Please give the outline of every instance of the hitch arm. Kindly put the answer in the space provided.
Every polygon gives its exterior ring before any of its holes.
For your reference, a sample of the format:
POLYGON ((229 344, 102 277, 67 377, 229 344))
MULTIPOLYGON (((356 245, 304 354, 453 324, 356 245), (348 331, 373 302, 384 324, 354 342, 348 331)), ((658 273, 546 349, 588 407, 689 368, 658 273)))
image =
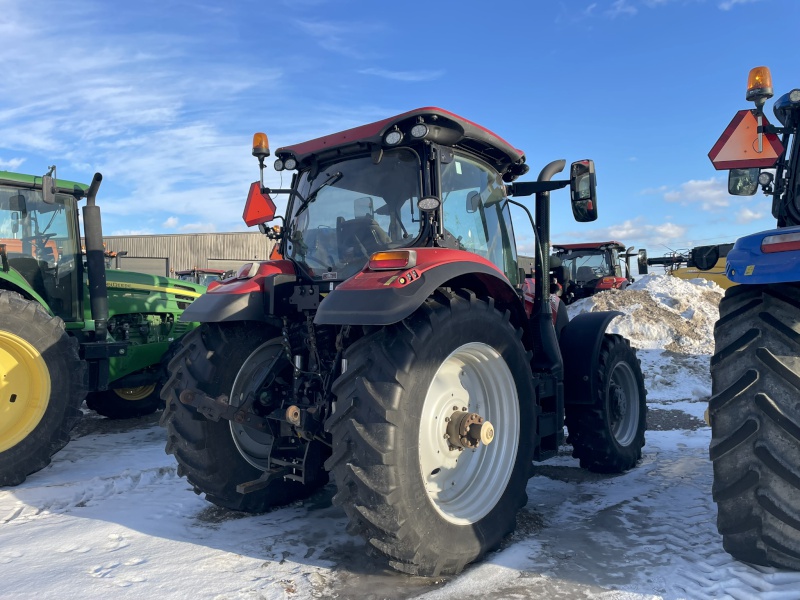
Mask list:
POLYGON ((214 399, 198 389, 185 389, 180 394, 179 398, 182 403, 193 407, 209 420, 216 422, 222 419, 235 422, 260 431, 272 432, 267 419, 259 416, 249 410, 254 400, 254 396, 250 393, 242 406, 238 408, 230 405, 228 397, 224 394, 214 399))

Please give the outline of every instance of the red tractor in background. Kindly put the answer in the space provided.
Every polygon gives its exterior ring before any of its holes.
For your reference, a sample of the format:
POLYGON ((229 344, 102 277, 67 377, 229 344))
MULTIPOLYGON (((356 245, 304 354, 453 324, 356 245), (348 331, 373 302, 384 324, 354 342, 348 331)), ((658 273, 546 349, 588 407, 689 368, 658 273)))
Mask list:
POLYGON ((589 297, 601 291, 613 289, 625 289, 634 279, 631 269, 631 257, 638 257, 640 272, 647 273, 647 256, 645 250, 640 250, 638 254, 633 252, 633 247, 626 248, 621 242, 615 241, 567 244, 553 244, 552 249, 554 253, 551 259, 551 266, 555 282, 561 289, 561 299, 568 304, 580 299, 589 297))
POLYGON ((334 477, 337 488, 334 503, 344 508, 353 531, 402 572, 430 576, 454 574, 495 547, 515 528, 517 511, 527 503, 526 487, 532 463, 557 455, 567 425, 573 450, 582 467, 599 472, 622 472, 638 463, 644 443, 646 405, 643 378, 635 352, 622 336, 605 333, 616 312, 595 312, 568 319, 565 306, 549 290, 549 252, 537 252, 534 273, 519 269, 509 204, 525 209, 542 248, 549 248, 550 191, 570 186, 573 212, 581 222, 597 219, 594 164, 586 159, 572 163, 569 180, 551 180, 566 165, 562 159, 546 165, 535 182, 514 182, 528 171, 524 154, 485 128, 439 108, 422 108, 370 124, 276 150, 275 170, 294 171, 290 189, 268 189, 263 182, 264 161, 270 154, 265 134, 255 134, 253 152, 260 162, 261 180, 251 185, 243 219, 280 243, 280 259, 240 267, 236 277, 217 283, 189 307, 183 318, 203 324, 186 338, 169 368, 171 376, 164 389, 167 451, 175 456, 181 474, 212 503, 240 511, 261 511, 308 496, 334 477), (265 225, 276 217, 270 194, 288 194, 287 213, 280 230, 265 225), (535 222, 526 206, 512 198, 535 195, 535 222), (535 294, 524 293, 532 280, 535 294))

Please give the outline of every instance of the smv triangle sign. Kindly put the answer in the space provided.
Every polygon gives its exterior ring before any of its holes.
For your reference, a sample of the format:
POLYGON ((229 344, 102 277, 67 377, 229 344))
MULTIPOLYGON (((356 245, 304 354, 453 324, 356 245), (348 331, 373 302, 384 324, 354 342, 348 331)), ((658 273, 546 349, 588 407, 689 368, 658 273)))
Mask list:
MULTIPOLYGON (((775 134, 767 133, 762 136, 761 152, 759 152, 758 125, 754 110, 740 110, 736 115, 711 150, 708 155, 716 170, 724 170, 738 168, 757 168, 772 167, 783 152, 783 145, 775 134)), ((764 126, 768 125, 767 117, 763 116, 762 121, 764 126)))

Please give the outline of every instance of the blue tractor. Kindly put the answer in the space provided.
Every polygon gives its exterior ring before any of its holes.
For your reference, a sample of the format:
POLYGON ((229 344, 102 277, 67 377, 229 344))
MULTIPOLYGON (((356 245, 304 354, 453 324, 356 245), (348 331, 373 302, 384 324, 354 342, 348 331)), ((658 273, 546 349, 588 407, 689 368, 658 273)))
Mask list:
POLYGON ((715 328, 715 352, 711 360, 712 391, 708 415, 712 431, 710 457, 713 462, 713 497, 718 509, 717 525, 725 550, 737 559, 750 563, 800 570, 800 136, 800 89, 794 89, 774 102, 773 112, 780 125, 770 125, 763 111, 765 102, 773 95, 770 69, 760 66, 750 71, 746 98, 755 102, 756 109, 740 112, 709 154, 717 169, 729 169, 728 188, 731 195, 753 195, 760 189, 772 198, 772 212, 779 228, 740 237, 727 255, 726 276, 737 285, 730 287, 720 305, 720 316, 715 328))

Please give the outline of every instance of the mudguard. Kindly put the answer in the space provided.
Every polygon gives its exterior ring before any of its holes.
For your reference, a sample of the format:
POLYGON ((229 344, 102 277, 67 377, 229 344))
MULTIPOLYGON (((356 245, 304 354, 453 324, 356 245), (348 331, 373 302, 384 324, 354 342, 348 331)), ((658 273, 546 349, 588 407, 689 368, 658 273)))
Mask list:
POLYGON ((220 282, 189 305, 183 313, 180 320, 184 322, 198 322, 202 323, 244 321, 271 321, 276 314, 275 307, 278 288, 285 284, 290 284, 283 287, 293 287, 296 277, 293 263, 284 260, 261 262, 255 275, 244 279, 229 279, 220 282))
POLYGON ((608 324, 614 318, 623 314, 619 311, 599 311, 577 315, 564 327, 560 335, 559 344, 564 364, 564 392, 565 404, 591 404, 597 396, 597 392, 592 374, 598 363, 600 350, 608 324))
POLYGON ((384 326, 399 322, 410 315, 438 288, 446 284, 486 292, 498 305, 517 306, 516 310, 521 311, 519 295, 502 272, 492 263, 473 253, 457 250, 438 248, 416 248, 417 258, 416 266, 396 271, 373 271, 365 269, 335 288, 321 303, 313 323, 320 325, 369 325, 384 326))
POLYGON ((765 253, 761 249, 764 238, 771 236, 785 236, 789 239, 800 236, 800 226, 795 226, 764 231, 749 235, 738 239, 727 255, 726 270, 726 275, 729 280, 739 284, 764 284, 796 282, 800 281, 800 250, 788 250, 765 253))

